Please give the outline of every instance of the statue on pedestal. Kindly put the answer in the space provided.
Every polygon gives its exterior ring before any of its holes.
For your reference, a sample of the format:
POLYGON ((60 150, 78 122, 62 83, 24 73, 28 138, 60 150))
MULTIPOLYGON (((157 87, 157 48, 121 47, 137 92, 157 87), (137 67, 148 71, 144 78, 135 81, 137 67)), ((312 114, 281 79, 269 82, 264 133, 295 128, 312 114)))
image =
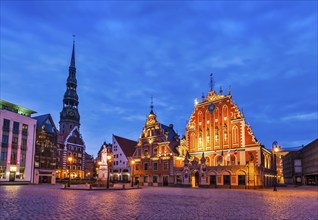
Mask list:
POLYGON ((101 152, 101 164, 103 165, 107 164, 107 150, 105 145, 103 145, 103 148, 101 152))
POLYGON ((98 173, 98 181, 105 181, 107 180, 108 170, 107 155, 107 151, 106 146, 104 143, 103 148, 101 152, 101 160, 99 164, 98 173))

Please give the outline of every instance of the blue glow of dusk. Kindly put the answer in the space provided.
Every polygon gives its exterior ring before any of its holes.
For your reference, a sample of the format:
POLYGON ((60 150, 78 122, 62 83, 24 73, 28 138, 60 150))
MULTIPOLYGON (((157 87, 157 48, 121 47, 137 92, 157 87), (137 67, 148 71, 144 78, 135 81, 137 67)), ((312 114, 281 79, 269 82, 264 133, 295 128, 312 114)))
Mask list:
POLYGON ((166 125, 173 124, 181 137, 185 130, 185 125, 193 110, 193 102, 195 98, 201 99, 202 91, 206 95, 209 89, 209 74, 214 72, 215 88, 218 92, 221 85, 225 95, 231 85, 233 100, 244 112, 247 122, 250 123, 256 137, 265 147, 270 148, 273 141, 277 140, 282 147, 288 148, 307 144, 317 137, 317 2, 313 1, 245 1, 239 2, 195 1, 138 1, 134 2, 126 1, 111 2, 103 1, 42 1, 1 1, 1 99, 38 111, 37 115, 51 113, 57 127, 62 106, 63 95, 65 91, 72 46, 72 35, 76 33, 76 61, 81 129, 88 153, 96 155, 103 141, 111 142, 111 134, 138 140, 150 109, 150 97, 154 96, 154 108, 158 121, 166 125))

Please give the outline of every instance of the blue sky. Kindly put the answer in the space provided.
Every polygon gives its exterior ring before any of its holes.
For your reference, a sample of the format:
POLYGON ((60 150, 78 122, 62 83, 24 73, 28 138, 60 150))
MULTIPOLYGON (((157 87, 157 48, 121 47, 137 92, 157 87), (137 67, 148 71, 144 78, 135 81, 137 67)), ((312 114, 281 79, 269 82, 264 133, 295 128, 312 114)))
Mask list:
POLYGON ((154 97, 154 110, 160 122, 167 125, 172 123, 181 137, 185 131, 185 125, 193 110, 193 101, 209 91, 209 74, 213 72, 216 91, 221 86, 226 94, 230 85, 234 102, 243 110, 247 121, 251 126, 257 139, 269 149, 275 139, 284 148, 296 147, 310 142, 317 137, 317 1, 240 1, 210 1, 109 1, 1 1, 1 99, 35 110, 37 115, 51 113, 57 127, 59 119, 71 55, 72 35, 76 33, 76 62, 81 121, 81 132, 86 143, 87 152, 95 155, 104 141, 110 142, 113 134, 134 140, 138 140, 150 109, 150 96, 154 97))

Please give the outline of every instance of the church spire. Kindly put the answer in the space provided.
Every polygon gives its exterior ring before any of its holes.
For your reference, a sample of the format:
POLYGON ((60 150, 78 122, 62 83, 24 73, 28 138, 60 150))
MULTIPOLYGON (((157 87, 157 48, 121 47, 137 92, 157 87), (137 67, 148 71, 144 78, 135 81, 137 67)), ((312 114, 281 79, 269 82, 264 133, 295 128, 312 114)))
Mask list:
MULTIPOLYGON (((66 83, 66 90, 64 94, 63 101, 63 108, 61 112, 60 113, 60 128, 64 126, 69 128, 77 126, 79 127, 80 123, 80 116, 78 110, 79 98, 77 94, 77 81, 76 77, 75 56, 75 41, 74 39, 75 35, 73 35, 73 46, 72 51, 71 60, 69 68, 69 72, 68 77, 66 83)), ((66 128, 65 131, 66 133, 66 128)))
POLYGON ((75 35, 73 35, 73 45, 72 54, 71 58, 70 67, 74 67, 75 69, 75 35))

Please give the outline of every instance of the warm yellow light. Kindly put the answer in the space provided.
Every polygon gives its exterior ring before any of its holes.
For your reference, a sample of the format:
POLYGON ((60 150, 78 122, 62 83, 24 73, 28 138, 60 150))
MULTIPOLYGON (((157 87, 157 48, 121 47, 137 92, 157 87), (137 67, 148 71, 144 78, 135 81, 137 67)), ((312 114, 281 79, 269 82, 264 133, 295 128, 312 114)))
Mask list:
POLYGON ((72 162, 73 158, 72 157, 68 157, 68 161, 71 162, 72 162))
POLYGON ((15 166, 11 166, 10 169, 11 172, 16 172, 17 171, 17 167, 15 166))
POLYGON ((99 166, 102 162, 100 161, 98 162, 99 166))
POLYGON ((130 162, 133 164, 136 162, 133 160, 130 162))
POLYGON ((196 99, 195 98, 194 103, 195 106, 198 105, 198 100, 196 99))
POLYGON ((110 160, 111 158, 111 156, 109 154, 107 157, 107 160, 110 160))
POLYGON ((274 149, 275 152, 278 152, 279 150, 278 146, 277 148, 276 146, 274 149))

